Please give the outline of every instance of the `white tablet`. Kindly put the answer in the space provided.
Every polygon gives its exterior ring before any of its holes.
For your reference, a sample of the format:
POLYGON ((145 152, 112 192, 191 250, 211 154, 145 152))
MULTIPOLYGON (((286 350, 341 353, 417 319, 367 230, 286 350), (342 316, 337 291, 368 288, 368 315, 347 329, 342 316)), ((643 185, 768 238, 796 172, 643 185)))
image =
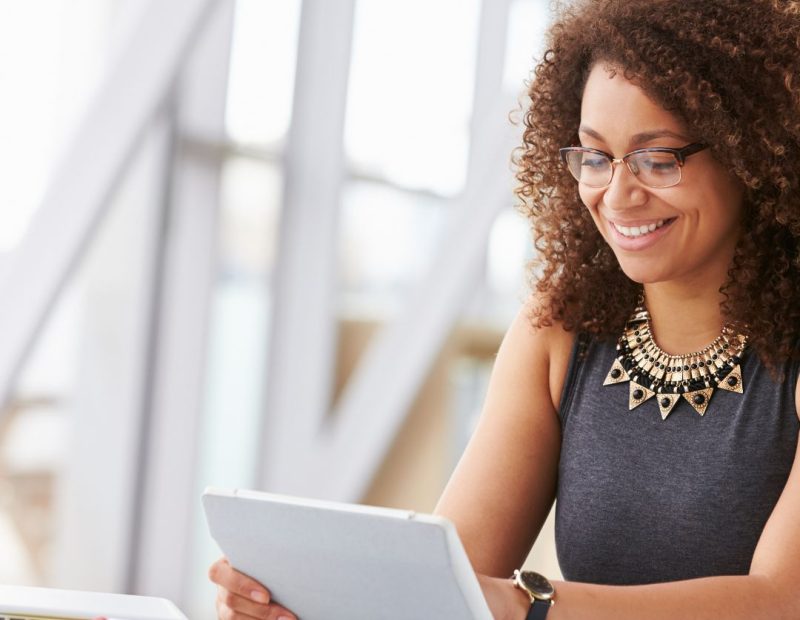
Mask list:
POLYGON ((91 620, 100 616, 113 620, 187 620, 174 604, 164 599, 148 597, 30 587, 0 585, 0 620, 91 620))
POLYGON ((337 620, 368 619, 394 620, 457 619, 492 620, 491 615, 469 561, 452 523, 443 518, 406 511, 305 499, 251 491, 207 489, 202 498, 211 534, 234 567, 265 585, 276 601, 290 609, 303 620, 337 620))

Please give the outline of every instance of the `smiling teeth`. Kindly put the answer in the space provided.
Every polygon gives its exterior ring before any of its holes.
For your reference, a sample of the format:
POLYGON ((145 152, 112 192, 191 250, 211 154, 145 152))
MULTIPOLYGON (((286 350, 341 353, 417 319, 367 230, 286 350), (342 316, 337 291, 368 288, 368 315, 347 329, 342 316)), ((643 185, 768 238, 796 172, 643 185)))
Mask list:
POLYGON ((630 227, 620 226, 614 223, 613 225, 617 231, 626 237, 635 238, 650 233, 663 226, 666 220, 659 220, 655 223, 651 223, 650 225, 637 227, 630 227))

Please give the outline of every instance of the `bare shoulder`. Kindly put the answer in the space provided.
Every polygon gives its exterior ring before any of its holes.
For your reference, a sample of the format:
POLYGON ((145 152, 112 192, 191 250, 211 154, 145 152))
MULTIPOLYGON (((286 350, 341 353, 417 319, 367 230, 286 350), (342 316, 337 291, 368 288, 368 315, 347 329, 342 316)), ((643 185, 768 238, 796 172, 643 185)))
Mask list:
POLYGON ((574 332, 565 330, 560 322, 555 322, 548 326, 535 326, 533 316, 538 300, 534 298, 528 301, 520 310, 506 335, 499 356, 504 354, 520 363, 520 367, 530 369, 546 367, 547 389, 554 411, 558 411, 569 362, 576 336, 574 332))

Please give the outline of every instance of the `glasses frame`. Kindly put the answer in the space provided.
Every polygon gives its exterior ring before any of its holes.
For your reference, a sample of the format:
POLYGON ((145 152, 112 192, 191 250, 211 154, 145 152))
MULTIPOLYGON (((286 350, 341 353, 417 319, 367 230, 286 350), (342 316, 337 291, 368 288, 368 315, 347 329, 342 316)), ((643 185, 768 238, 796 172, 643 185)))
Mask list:
POLYGON ((566 147, 559 149, 561 159, 570 173, 578 182, 595 189, 608 187, 613 180, 616 165, 624 163, 633 176, 644 186, 654 189, 661 189, 673 187, 682 181, 682 169, 685 164, 686 158, 708 148, 707 144, 697 142, 681 148, 657 147, 638 149, 630 152, 619 158, 615 158, 609 153, 596 149, 580 146, 566 147), (630 165, 630 157, 643 153, 667 153, 673 155, 678 165, 679 176, 676 182, 666 185, 650 185, 641 180, 637 171, 630 165), (591 185, 577 178, 569 165, 568 157, 571 152, 591 153, 605 157, 611 163, 611 173, 607 182, 602 185, 591 185))

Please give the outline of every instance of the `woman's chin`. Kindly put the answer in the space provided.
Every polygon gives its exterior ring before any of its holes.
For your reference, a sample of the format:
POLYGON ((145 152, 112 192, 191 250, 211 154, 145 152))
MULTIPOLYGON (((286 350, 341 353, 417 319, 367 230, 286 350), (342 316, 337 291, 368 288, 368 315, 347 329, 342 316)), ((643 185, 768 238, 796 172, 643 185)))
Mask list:
POLYGON ((637 261, 637 264, 633 264, 629 261, 622 261, 619 263, 622 271, 630 280, 639 284, 650 284, 664 280, 664 273, 655 267, 643 265, 637 261))

